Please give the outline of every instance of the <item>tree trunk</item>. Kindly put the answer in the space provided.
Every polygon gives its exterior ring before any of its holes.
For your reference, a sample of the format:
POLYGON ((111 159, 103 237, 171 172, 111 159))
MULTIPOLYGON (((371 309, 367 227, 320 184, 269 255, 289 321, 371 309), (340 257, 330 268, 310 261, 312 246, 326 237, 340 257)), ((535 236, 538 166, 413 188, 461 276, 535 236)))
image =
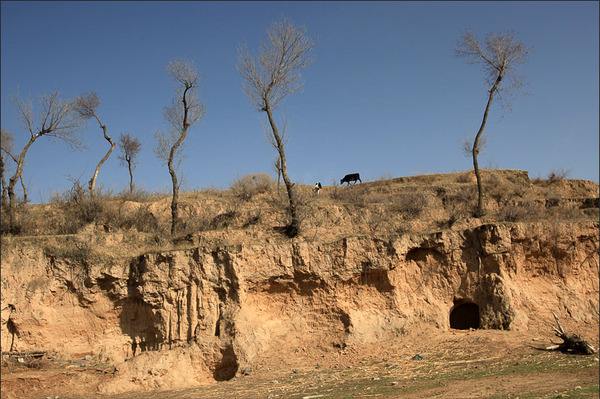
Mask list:
POLYGON ((272 114, 272 111, 267 103, 264 109, 267 114, 279 156, 281 176, 282 176, 287 192, 289 204, 290 222, 287 228, 288 236, 293 237, 299 234, 300 230, 300 223, 297 212, 297 204, 293 188, 294 184, 290 180, 287 171, 287 167, 284 144, 277 127, 272 114))
POLYGON ((23 178, 21 175, 20 178, 19 178, 23 192, 23 203, 28 203, 28 193, 26 187, 24 183, 23 178))
POLYGON ((17 180, 21 178, 23 170, 23 166, 25 157, 30 147, 40 135, 36 134, 31 136, 29 140, 26 144, 21 151, 17 160, 16 170, 14 175, 9 179, 8 191, 9 203, 9 225, 12 231, 15 227, 15 221, 16 199, 14 190, 17 180))
POLYGON ((280 190, 281 172, 281 167, 280 158, 278 157, 276 161, 275 165, 277 172, 277 193, 278 195, 280 194, 280 190))
POLYGON ((8 199, 7 188, 4 171, 4 159, 1 152, 0 153, 0 175, 2 188, 1 191, 1 204, 2 210, 6 211, 6 210, 8 206, 8 199))
POLYGON ((187 135, 188 129, 187 127, 183 129, 178 139, 175 143, 171 149, 169 154, 168 165, 169 172, 171 176, 172 182, 172 191, 171 214, 172 217, 171 222, 171 236, 175 235, 177 231, 178 221, 178 206, 179 186, 178 181, 173 163, 174 161, 175 154, 177 150, 183 142, 187 135))
POLYGON ((133 183, 132 166, 131 161, 131 157, 127 157, 126 160, 128 164, 128 168, 130 179, 129 187, 130 191, 130 194, 134 193, 133 192, 133 187, 134 189, 133 183))
POLYGON ((176 235, 179 220, 178 217, 178 206, 179 186, 173 163, 176 152, 186 138, 189 129, 188 114, 189 109, 186 96, 188 91, 193 87, 191 86, 186 86, 182 95, 182 101, 184 112, 180 136, 171 148, 169 153, 168 164, 169 173, 170 173, 172 181, 172 191, 171 214, 172 218, 171 223, 171 236, 176 235))
POLYGON ((476 178, 478 191, 478 203, 476 212, 476 216, 480 217, 485 214, 483 202, 483 195, 484 197, 482 182, 478 163, 478 159, 480 140, 485 128, 489 111, 493 98, 502 79, 502 74, 500 73, 489 91, 488 100, 485 109, 481 125, 477 133, 473 144, 472 153, 474 170, 476 178))
POLYGON ((107 131, 107 127, 101 123, 98 119, 98 122, 103 131, 104 138, 107 140, 110 145, 109 149, 102 159, 100 161, 96 167, 94 173, 89 181, 88 186, 91 195, 93 196, 96 184, 97 177, 102 166, 109 157, 113 151, 116 145, 112 140, 110 136, 108 136, 107 131))
MULTIPOLYGON (((2 189, 3 201, 2 203, 6 208, 7 204, 7 192, 6 183, 4 175, 4 160, 0 153, 0 159, 2 170, 2 189)), ((27 204, 28 200, 28 194, 23 178, 22 173, 19 178, 23 193, 23 203, 27 204)), ((18 162, 17 158, 11 153, 7 151, 4 152, 17 164, 18 162)))

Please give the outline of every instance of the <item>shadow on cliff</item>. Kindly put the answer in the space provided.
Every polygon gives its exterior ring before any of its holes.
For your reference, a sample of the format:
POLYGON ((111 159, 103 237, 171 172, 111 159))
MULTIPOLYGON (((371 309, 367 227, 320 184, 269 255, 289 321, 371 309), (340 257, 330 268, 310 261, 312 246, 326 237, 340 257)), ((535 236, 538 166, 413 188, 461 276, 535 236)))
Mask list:
POLYGON ((130 265, 129 277, 127 283, 127 297, 121 301, 121 311, 119 323, 121 330, 131 338, 131 347, 133 355, 144 351, 157 350, 161 349, 165 340, 164 334, 157 326, 161 325, 159 318, 154 312, 152 306, 144 301, 139 291, 143 274, 146 268, 144 256, 133 261, 130 265))

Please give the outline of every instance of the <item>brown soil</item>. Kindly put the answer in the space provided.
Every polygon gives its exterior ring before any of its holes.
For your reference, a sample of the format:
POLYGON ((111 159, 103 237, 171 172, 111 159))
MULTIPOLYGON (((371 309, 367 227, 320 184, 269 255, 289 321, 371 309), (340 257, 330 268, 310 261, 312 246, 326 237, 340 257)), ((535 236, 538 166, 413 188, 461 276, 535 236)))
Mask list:
POLYGON ((472 218, 473 182, 469 173, 423 176, 368 183, 347 188, 324 187, 319 197, 299 186, 305 215, 303 233, 292 241, 277 231, 287 220, 277 192, 261 192, 240 198, 232 191, 188 193, 183 196, 184 233, 171 239, 159 231, 168 224, 168 199, 158 197, 138 201, 107 199, 91 223, 81 226, 72 217, 82 204, 53 204, 26 208, 20 217, 27 234, 2 237, 2 271, 0 300, 2 351, 47 351, 43 360, 2 356, 2 398, 76 397, 171 398, 202 397, 316 397, 543 397, 598 397, 598 356, 576 357, 536 350, 530 345, 548 345, 552 340, 553 312, 558 314, 567 332, 581 334, 598 347, 599 287, 598 184, 584 181, 531 181, 523 171, 485 171, 488 214, 483 218, 472 218), (478 328, 482 330, 457 330, 452 327, 478 328), (73 228, 76 234, 57 234, 73 228), (62 226, 54 232, 50 223, 62 226), (423 360, 411 360, 418 353, 423 360))
MULTIPOLYGON (((442 398, 556 398, 560 397, 581 398, 598 398, 599 356, 575 356, 533 349, 548 344, 552 338, 549 334, 534 335, 528 333, 476 330, 471 331, 451 330, 443 333, 433 331, 408 335, 392 342, 348 348, 331 353, 324 353, 307 361, 306 357, 285 353, 278 357, 263 359, 244 374, 225 382, 214 383, 200 388, 115 395, 102 395, 96 391, 101 382, 110 379, 111 370, 82 362, 76 367, 71 364, 48 363, 34 371, 12 365, 3 369, 2 398, 37 398, 41 397, 80 398, 100 397, 115 399, 170 398, 174 399, 193 398, 358 398, 362 397, 401 398, 437 397, 442 398), (412 359, 418 353, 423 360, 412 359)), ((592 335, 590 342, 598 343, 592 335)))

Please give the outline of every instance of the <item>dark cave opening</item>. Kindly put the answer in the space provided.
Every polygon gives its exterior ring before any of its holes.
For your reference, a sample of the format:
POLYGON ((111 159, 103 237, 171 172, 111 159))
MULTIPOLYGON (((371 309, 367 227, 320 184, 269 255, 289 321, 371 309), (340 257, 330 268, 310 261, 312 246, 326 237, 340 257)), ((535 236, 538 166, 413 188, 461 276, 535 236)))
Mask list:
POLYGON ((450 312, 450 328, 457 329, 466 330, 471 328, 476 329, 480 328, 480 319, 479 306, 472 302, 462 301, 454 304, 450 312))

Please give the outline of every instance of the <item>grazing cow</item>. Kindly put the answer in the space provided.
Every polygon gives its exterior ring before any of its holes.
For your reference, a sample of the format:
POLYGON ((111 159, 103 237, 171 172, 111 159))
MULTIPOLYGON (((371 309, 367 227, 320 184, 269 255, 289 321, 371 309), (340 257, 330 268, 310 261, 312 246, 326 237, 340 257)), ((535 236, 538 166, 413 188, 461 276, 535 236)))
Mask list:
POLYGON ((347 183, 349 186, 351 182, 357 183, 356 182, 358 181, 362 183, 359 173, 352 173, 354 174, 349 174, 345 175, 343 179, 340 180, 340 184, 347 183))
POLYGON ((321 189, 322 189, 322 186, 320 182, 317 182, 314 187, 314 191, 317 195, 319 194, 321 189))

